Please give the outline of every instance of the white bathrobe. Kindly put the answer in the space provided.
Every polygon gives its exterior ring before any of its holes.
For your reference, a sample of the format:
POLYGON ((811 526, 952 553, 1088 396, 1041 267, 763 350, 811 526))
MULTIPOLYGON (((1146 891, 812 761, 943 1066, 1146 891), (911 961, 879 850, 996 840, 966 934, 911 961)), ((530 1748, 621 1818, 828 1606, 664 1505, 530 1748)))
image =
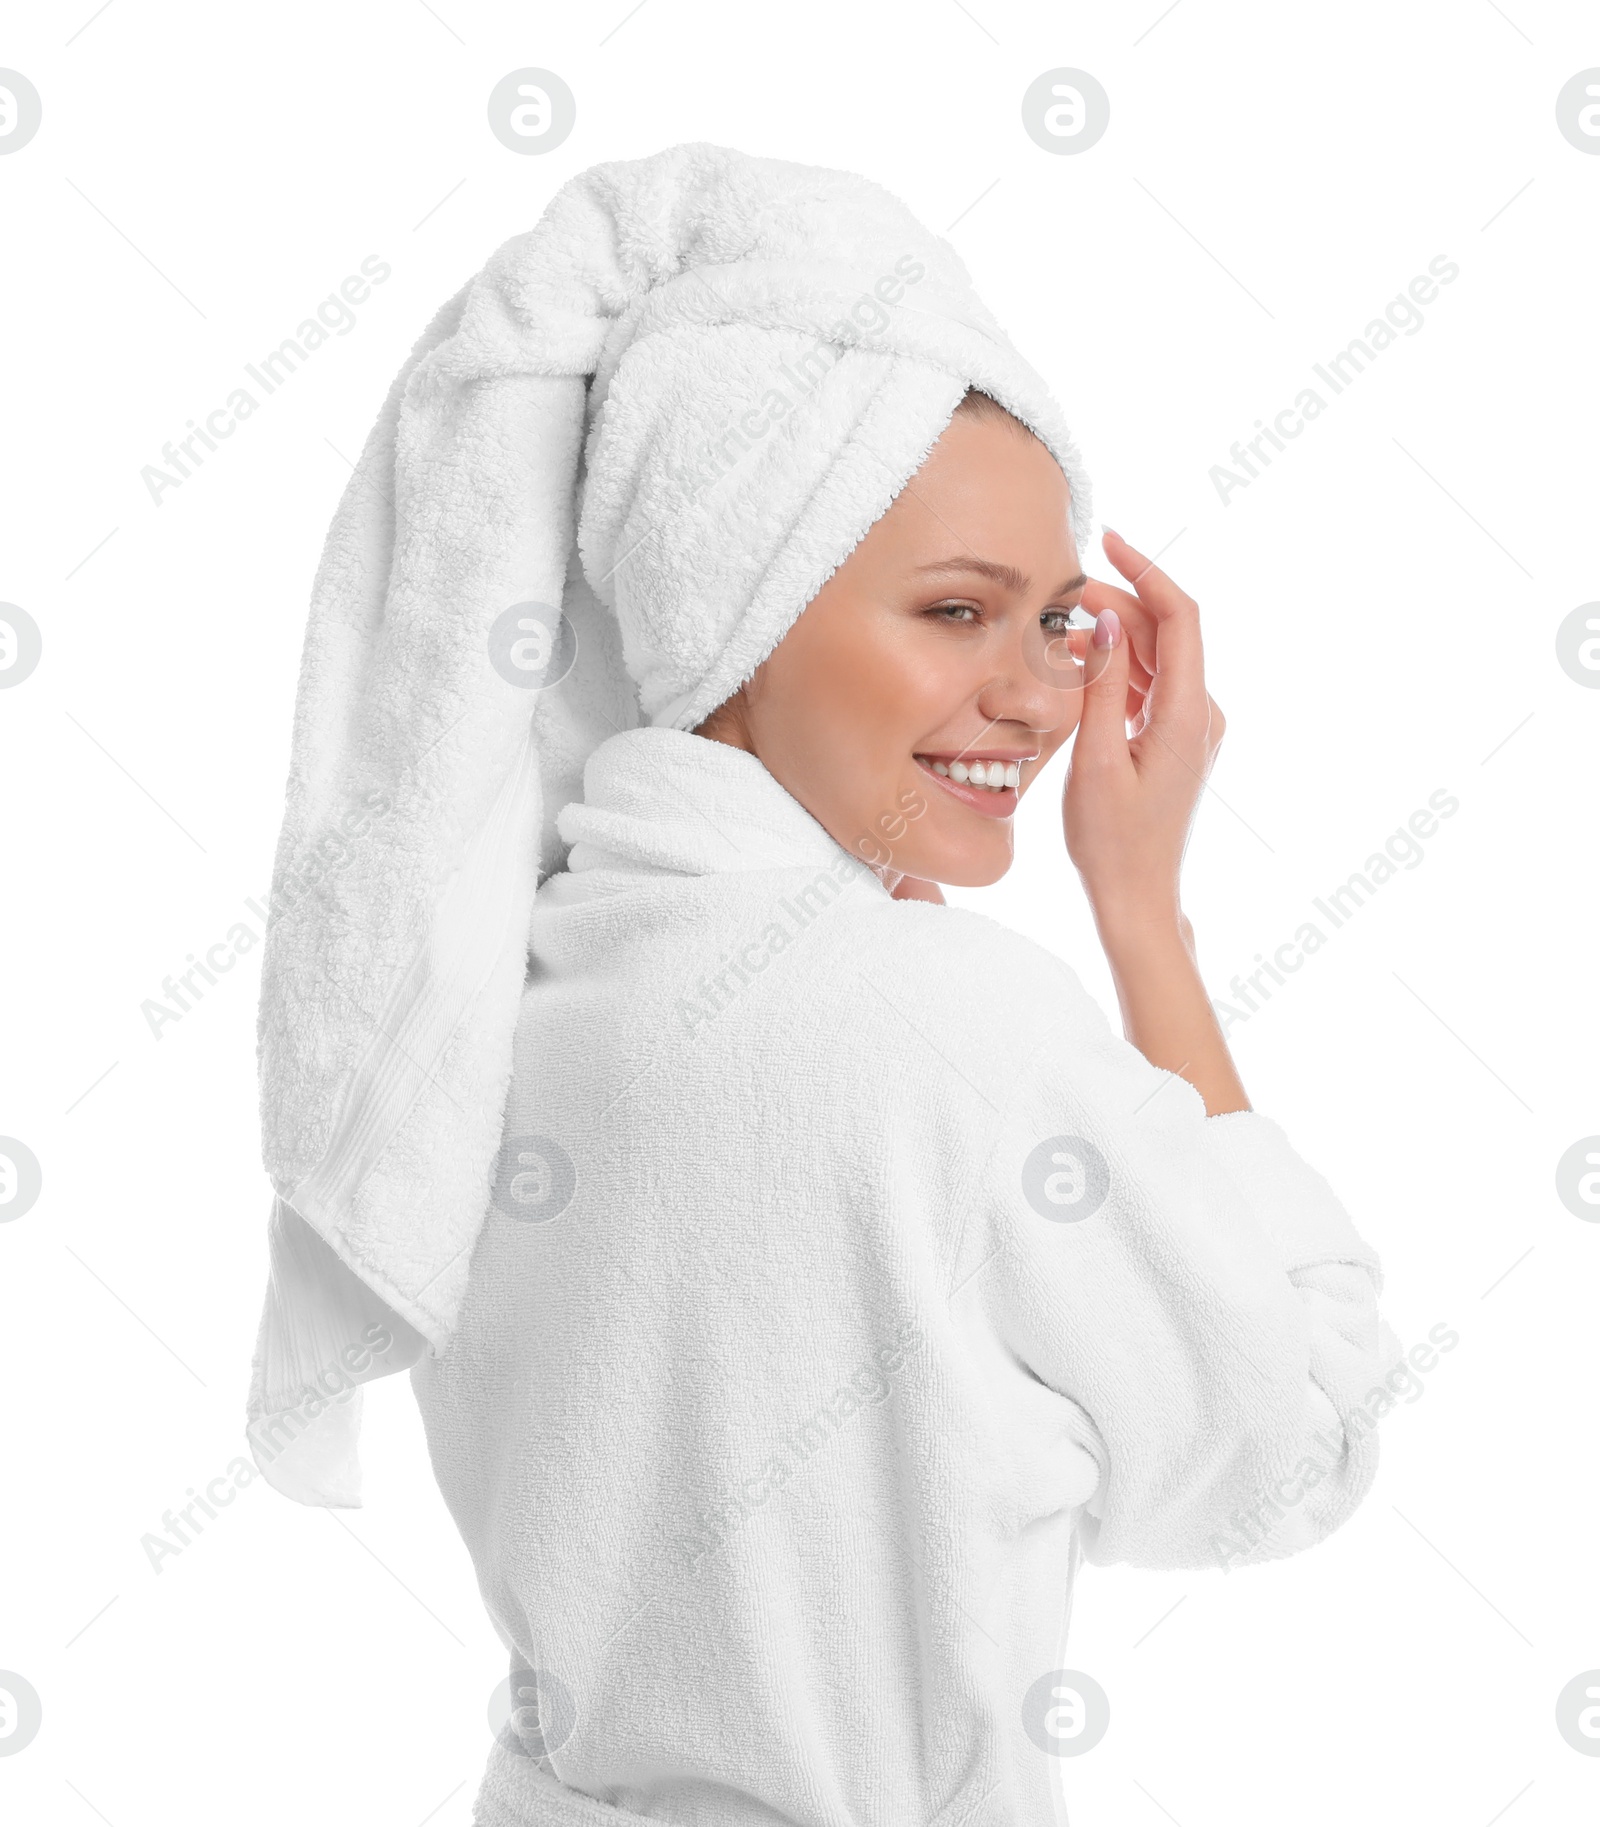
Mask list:
POLYGON ((1376 1307, 1380 1266, 1326 1182, 1261 1113, 1207 1117, 1199 1094, 1119 1038, 1067 964, 981 914, 893 897, 751 755, 677 729, 648 726, 606 739, 586 762, 583 797, 559 816, 570 863, 538 891, 503 1146, 455 1337, 411 1369, 436 1471, 511 1659, 520 1710, 493 1746, 475 1819, 494 1827, 652 1819, 697 1827, 1042 1824, 1054 1819, 1061 1717, 1043 1677, 1072 1664, 1064 1639, 1077 1558, 1158 1568, 1237 1566, 1309 1547, 1348 1518, 1376 1474, 1376 1438, 1345 1423, 1401 1356, 1376 1307))

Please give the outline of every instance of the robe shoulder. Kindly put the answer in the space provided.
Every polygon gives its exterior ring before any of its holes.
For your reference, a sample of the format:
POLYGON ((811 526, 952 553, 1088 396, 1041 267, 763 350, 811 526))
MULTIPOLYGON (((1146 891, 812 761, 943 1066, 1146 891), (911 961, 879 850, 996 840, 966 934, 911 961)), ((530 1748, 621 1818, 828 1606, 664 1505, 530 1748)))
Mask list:
POLYGON ((955 1001, 1009 1004, 1014 999, 1024 1001, 1044 984, 1078 996, 1086 992, 1068 962, 1031 939, 990 916, 968 909, 923 902, 889 900, 854 909, 855 942, 874 967, 888 974, 912 977, 935 970, 942 989, 955 1001))
MULTIPOLYGON (((919 1032, 977 1082, 1000 1082, 1018 1089, 1024 1079, 1045 1099, 1070 1086, 1092 1095, 1094 1088, 1123 1083, 1139 1096, 1164 1077, 1121 1036, 1068 962, 1031 939, 987 915, 956 907, 881 899, 854 907, 840 925, 828 974, 861 1004, 864 1022, 884 1034, 919 1032)), ((1199 1100, 1192 1087, 1179 1081, 1178 1101, 1199 1100)))

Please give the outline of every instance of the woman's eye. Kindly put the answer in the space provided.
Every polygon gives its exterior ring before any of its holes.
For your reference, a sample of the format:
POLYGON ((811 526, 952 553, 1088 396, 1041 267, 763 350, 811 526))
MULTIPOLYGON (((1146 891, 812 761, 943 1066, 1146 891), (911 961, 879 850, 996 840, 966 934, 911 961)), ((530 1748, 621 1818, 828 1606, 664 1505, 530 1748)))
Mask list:
POLYGON ((1043 612, 1040 619, 1047 632, 1054 634, 1063 633, 1073 629, 1088 628, 1094 626, 1094 618, 1080 605, 1075 605, 1069 609, 1054 609, 1043 612))
POLYGON ((932 607, 929 612, 943 619, 951 621, 959 621, 966 617, 978 617, 980 613, 976 606, 964 603, 942 603, 932 607))

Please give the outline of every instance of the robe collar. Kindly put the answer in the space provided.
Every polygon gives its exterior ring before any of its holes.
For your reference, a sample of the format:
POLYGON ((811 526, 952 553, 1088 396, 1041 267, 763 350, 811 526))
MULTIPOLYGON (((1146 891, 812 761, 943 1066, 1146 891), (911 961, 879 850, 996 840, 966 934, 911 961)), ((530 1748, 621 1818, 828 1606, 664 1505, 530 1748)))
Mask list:
POLYGON ((785 789, 756 756, 719 741, 674 728, 653 725, 622 731, 600 743, 585 762, 583 800, 570 803, 557 816, 557 831, 571 847, 566 869, 574 876, 601 869, 631 873, 703 875, 812 865, 833 868, 842 880, 858 874, 889 895, 875 872, 858 856, 853 856, 785 789))

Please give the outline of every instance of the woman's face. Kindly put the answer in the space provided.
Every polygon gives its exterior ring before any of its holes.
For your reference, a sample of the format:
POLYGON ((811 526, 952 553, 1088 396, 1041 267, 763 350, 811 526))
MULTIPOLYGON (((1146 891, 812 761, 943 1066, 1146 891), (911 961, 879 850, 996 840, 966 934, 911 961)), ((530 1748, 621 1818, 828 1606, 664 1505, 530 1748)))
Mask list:
POLYGON ((957 413, 917 473, 812 601, 750 682, 701 724, 698 732, 749 750, 843 847, 880 870, 891 888, 900 874, 930 882, 980 887, 1000 879, 1013 861, 1013 817, 1019 798, 1078 725, 1085 633, 1066 638, 1067 617, 1084 585, 1069 519, 1069 489, 1060 467, 1042 444, 1010 421, 957 413), (981 762, 982 775, 1014 784, 960 784, 949 771, 967 772, 981 762))

